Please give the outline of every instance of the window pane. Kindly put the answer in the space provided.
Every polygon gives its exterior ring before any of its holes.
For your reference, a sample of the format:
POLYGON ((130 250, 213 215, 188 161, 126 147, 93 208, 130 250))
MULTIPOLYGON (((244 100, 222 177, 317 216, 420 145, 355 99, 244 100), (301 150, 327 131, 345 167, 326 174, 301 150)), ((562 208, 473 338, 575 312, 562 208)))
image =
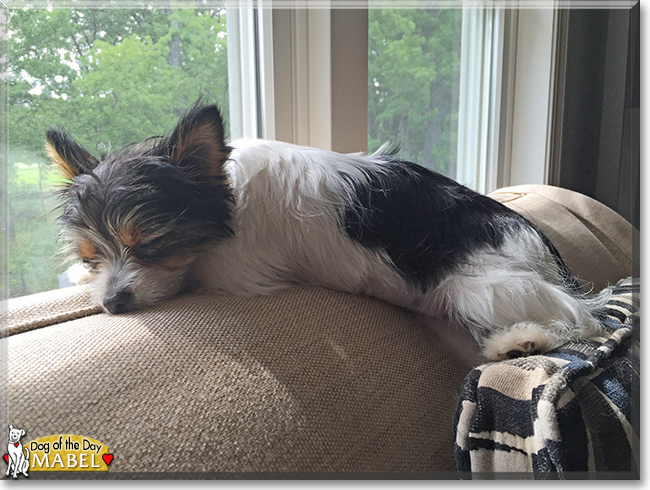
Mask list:
POLYGON ((369 9, 368 151, 376 151, 385 141, 400 145, 399 157, 455 178, 458 128, 458 98, 460 67, 462 9, 369 9))
POLYGON ((60 275, 68 266, 59 252, 56 199, 53 195, 59 178, 46 157, 43 147, 47 127, 62 125, 79 143, 95 154, 168 132, 174 125, 179 114, 200 96, 222 107, 228 130, 228 85, 225 10, 153 8, 134 9, 12 9, 9 24, 8 65, 9 166, 8 170, 9 214, 8 250, 9 254, 9 296, 13 297, 65 286, 68 279, 60 275))

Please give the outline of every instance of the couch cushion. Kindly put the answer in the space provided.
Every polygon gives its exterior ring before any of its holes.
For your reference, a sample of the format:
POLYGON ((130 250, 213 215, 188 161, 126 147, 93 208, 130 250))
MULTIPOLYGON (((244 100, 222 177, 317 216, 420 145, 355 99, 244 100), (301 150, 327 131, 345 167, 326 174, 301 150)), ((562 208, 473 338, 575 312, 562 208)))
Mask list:
MULTIPOLYGON (((280 472, 451 471, 455 470, 451 424, 454 406, 466 370, 437 348, 415 323, 411 313, 374 299, 305 286, 271 297, 246 298, 229 296, 192 295, 178 298, 157 308, 116 316, 100 313, 42 327, 44 322, 34 323, 33 327, 8 338, 8 423, 26 429, 25 441, 52 434, 80 434, 106 443, 114 457, 109 472, 280 472)), ((24 318, 25 311, 37 317, 52 307, 47 293, 33 297, 40 305, 23 298, 13 312, 14 318, 24 318)), ((67 291, 81 309, 91 308, 84 286, 67 291)), ((58 299, 59 291, 48 295, 58 299)))

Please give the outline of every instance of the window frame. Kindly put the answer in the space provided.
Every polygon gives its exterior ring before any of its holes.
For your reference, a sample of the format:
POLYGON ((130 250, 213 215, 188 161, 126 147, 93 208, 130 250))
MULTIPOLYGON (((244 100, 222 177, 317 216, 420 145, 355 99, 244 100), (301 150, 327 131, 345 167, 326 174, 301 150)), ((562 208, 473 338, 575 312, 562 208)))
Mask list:
POLYGON ((471 8, 463 8, 460 81, 459 94, 459 119, 456 181, 483 193, 496 189, 498 178, 498 161, 499 133, 501 96, 505 95, 501 89, 503 65, 504 21, 505 12, 501 9, 471 8))

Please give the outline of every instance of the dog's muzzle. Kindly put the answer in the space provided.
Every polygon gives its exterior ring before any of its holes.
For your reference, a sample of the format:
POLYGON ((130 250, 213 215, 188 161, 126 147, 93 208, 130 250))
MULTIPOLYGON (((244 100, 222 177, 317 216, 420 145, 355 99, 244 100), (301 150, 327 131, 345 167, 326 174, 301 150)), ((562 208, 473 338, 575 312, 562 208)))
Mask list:
POLYGON ((129 290, 121 290, 119 291, 111 291, 104 296, 103 303, 103 307, 109 312, 113 314, 119 314, 127 312, 132 309, 134 296, 129 290))

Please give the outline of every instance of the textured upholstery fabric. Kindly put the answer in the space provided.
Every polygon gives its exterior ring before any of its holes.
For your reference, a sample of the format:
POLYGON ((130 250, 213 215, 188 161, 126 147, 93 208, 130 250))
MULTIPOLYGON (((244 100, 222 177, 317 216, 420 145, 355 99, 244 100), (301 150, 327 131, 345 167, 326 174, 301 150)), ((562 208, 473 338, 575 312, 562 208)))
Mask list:
MULTIPOLYGON (((437 348, 414 323, 412 314, 377 300, 316 288, 296 288, 273 297, 250 298, 198 295, 179 298, 162 307, 120 316, 96 314, 9 337, 8 422, 27 429, 26 440, 51 434, 70 433, 92 437, 106 443, 115 456, 110 472, 299 471, 454 471, 451 420, 465 370, 437 348)), ((84 287, 71 289, 72 297, 84 297, 84 287)), ((32 304, 29 311, 36 313, 39 308, 32 304)))
POLYGON ((13 335, 21 332, 35 329, 102 312, 101 306, 91 303, 85 288, 62 288, 62 289, 11 299, 10 298, 7 318, 6 335, 13 335))
MULTIPOLYGON (((272 297, 243 298, 226 296, 187 295, 155 308, 119 316, 107 315, 89 301, 86 287, 75 287, 11 300, 7 324, 3 327, 2 354, 5 361, 2 384, 7 405, 0 419, 26 430, 25 441, 52 434, 71 433, 94 438, 108 445, 115 458, 110 467, 111 475, 143 472, 275 472, 455 472, 452 414, 468 369, 449 354, 439 349, 416 323, 413 314, 378 300, 318 288, 298 287, 272 297)), ((589 198, 565 191, 534 186, 505 189, 492 195, 532 220, 553 239, 575 274, 599 287, 630 275, 633 248, 620 246, 631 241, 632 229, 622 218, 589 198)))

